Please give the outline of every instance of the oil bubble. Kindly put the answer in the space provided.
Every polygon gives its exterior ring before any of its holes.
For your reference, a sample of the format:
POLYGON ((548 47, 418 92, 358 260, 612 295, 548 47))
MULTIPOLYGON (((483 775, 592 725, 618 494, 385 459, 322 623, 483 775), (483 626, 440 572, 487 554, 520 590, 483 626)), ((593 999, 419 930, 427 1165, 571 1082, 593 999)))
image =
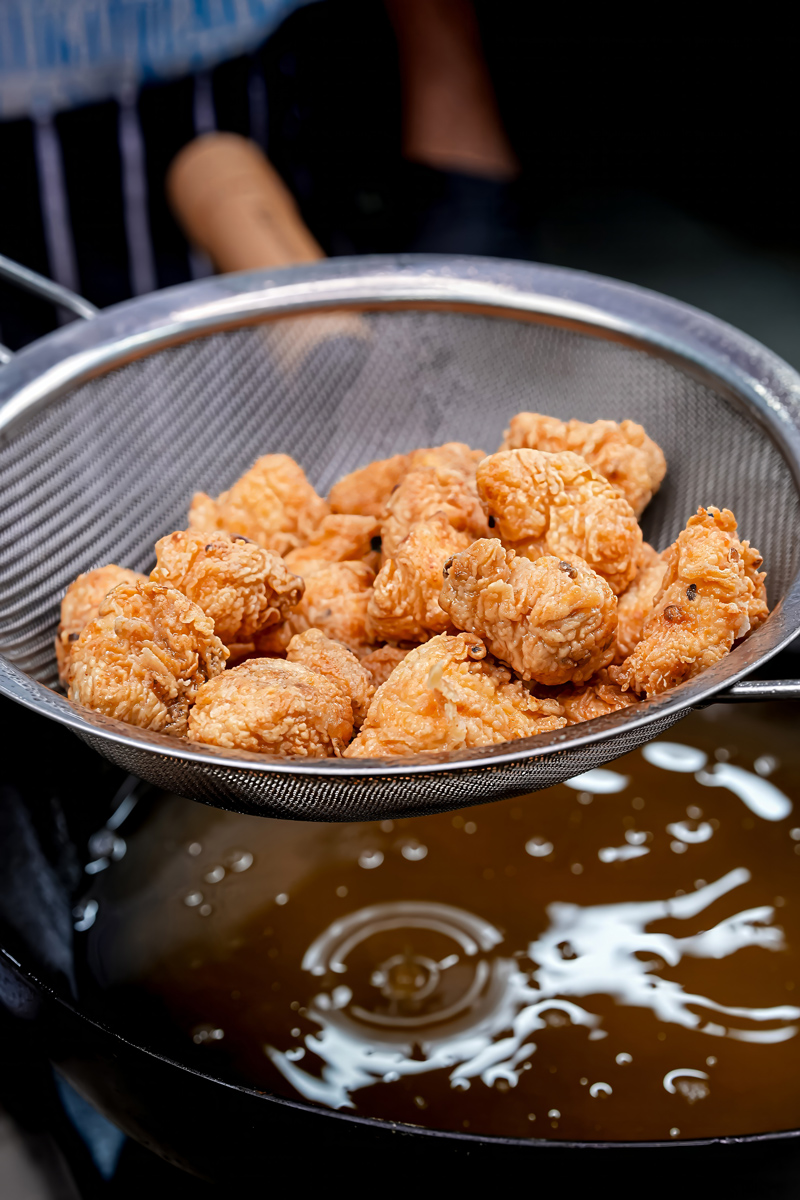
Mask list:
POLYGON ((540 837, 535 837, 526 842, 525 849, 528 854, 534 857, 545 857, 553 852, 554 847, 552 843, 540 837))

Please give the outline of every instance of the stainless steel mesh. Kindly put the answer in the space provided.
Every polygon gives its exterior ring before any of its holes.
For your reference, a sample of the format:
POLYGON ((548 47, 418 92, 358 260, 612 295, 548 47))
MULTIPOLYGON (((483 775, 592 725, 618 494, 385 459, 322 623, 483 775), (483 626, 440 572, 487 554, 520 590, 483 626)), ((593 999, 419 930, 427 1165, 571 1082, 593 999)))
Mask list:
MULTIPOLYGON (((493 451, 513 413, 528 408, 567 418, 628 417, 641 422, 666 451, 670 474, 643 519, 645 537, 660 548, 672 540, 699 503, 730 507, 767 561, 771 604, 782 598, 800 563, 798 490, 783 454, 747 412, 676 364, 616 340, 524 320, 457 312, 392 310, 347 317, 301 316, 211 334, 128 363, 67 392, 34 413, 0 445, 2 500, 0 511, 0 650, 33 680, 52 686, 56 679, 52 642, 62 592, 77 573, 111 561, 148 571, 156 538, 185 524, 187 505, 196 488, 215 494, 228 486, 261 453, 280 450, 297 458, 321 493, 343 473, 369 460, 421 445, 456 439, 493 451)), ((386 776, 358 778, 252 770, 244 755, 240 766, 216 764, 212 755, 189 761, 158 754, 155 736, 110 739, 102 729, 85 726, 78 733, 121 765, 166 787, 244 811, 323 819, 351 819, 448 808, 542 788, 630 750, 681 715, 673 712, 646 727, 621 719, 615 740, 494 765, 489 755, 458 771, 386 776)))

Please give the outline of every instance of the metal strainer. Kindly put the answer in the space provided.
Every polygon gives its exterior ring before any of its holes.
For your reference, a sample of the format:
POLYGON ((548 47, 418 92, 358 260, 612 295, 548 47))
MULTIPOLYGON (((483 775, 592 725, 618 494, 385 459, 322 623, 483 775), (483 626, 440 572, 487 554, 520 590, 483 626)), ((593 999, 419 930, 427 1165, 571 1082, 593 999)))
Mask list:
POLYGON ((124 304, 48 336, 15 357, 0 376, 0 476, 3 488, 0 545, 0 692, 71 728, 113 763, 169 790, 239 812, 314 820, 359 820, 442 811, 535 791, 599 766, 667 730, 690 707, 715 698, 800 697, 800 685, 737 682, 788 642, 800 628, 800 376, 751 338, 694 309, 638 288, 571 271, 486 259, 378 257, 326 261, 292 269, 216 277, 124 304), (643 423, 667 454, 668 478, 642 518, 645 537, 660 549, 672 541, 699 503, 730 507, 766 560, 772 614, 766 624, 714 668, 656 699, 561 732, 472 751, 386 760, 296 760, 204 747, 141 730, 72 705, 57 691, 53 641, 61 596, 74 575, 111 561, 147 572, 156 539, 184 524, 193 490, 219 493, 263 452, 282 451, 296 457, 322 494, 342 474, 377 457, 452 439, 494 451, 509 418, 522 408, 587 420, 628 417, 643 423))

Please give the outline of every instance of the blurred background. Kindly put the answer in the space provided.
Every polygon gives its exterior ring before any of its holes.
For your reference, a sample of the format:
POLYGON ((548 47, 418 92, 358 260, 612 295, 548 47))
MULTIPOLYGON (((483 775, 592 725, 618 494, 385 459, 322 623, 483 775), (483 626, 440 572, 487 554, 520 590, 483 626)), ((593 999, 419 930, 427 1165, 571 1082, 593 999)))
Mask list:
MULTIPOLYGON (((574 12, 495 0, 0 0, 0 252, 78 292, 100 308, 234 266, 282 265, 316 256, 413 252, 485 254, 544 262, 615 276, 686 300, 744 329, 800 368, 800 231, 790 158, 796 104, 786 38, 750 28, 739 36, 651 11, 649 22, 612 13, 579 22, 574 12), (238 161, 261 195, 262 236, 226 248, 219 236, 238 161), (218 133, 249 139, 278 173, 273 176, 231 140, 220 158, 218 133), (289 211, 297 229, 294 241, 269 234, 271 216, 289 211)), ((0 1040, 0 1193, 9 1199, 139 1194, 143 1187, 169 1186, 173 1196, 205 1194, 205 1188, 129 1142, 57 1079, 17 1029, 0 1040)), ((43 301, 0 282, 0 341, 14 351, 68 319, 43 301)))
MULTIPOLYGON (((607 274, 675 295, 742 327, 800 366, 800 242, 788 136, 795 107, 787 46, 757 27, 739 35, 713 28, 603 19, 577 23, 573 16, 502 0, 50 0, 0 0, 0 252, 58 280, 100 307, 209 273, 213 263, 189 244, 166 195, 167 169, 196 136, 224 130, 253 140, 278 170, 322 253, 333 255, 418 251, 488 254, 535 260, 607 274)), ((58 317, 46 304, 1 287, 0 339, 13 349, 54 327, 58 317)))

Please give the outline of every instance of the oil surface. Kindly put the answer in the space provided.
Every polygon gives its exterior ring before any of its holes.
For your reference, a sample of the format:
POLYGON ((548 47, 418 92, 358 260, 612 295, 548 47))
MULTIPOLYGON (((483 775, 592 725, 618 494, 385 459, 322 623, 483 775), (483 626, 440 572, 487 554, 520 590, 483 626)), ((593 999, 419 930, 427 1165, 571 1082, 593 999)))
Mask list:
POLYGON ((132 833, 115 829, 116 851, 97 875, 77 921, 94 981, 130 1031, 207 1072, 263 1090, 359 1114, 481 1134, 582 1140, 662 1140, 740 1134, 800 1127, 800 775, 794 706, 746 709, 718 706, 687 718, 664 739, 562 786, 516 800, 434 817, 341 826, 260 820, 223 813, 174 797, 160 799, 132 833))

